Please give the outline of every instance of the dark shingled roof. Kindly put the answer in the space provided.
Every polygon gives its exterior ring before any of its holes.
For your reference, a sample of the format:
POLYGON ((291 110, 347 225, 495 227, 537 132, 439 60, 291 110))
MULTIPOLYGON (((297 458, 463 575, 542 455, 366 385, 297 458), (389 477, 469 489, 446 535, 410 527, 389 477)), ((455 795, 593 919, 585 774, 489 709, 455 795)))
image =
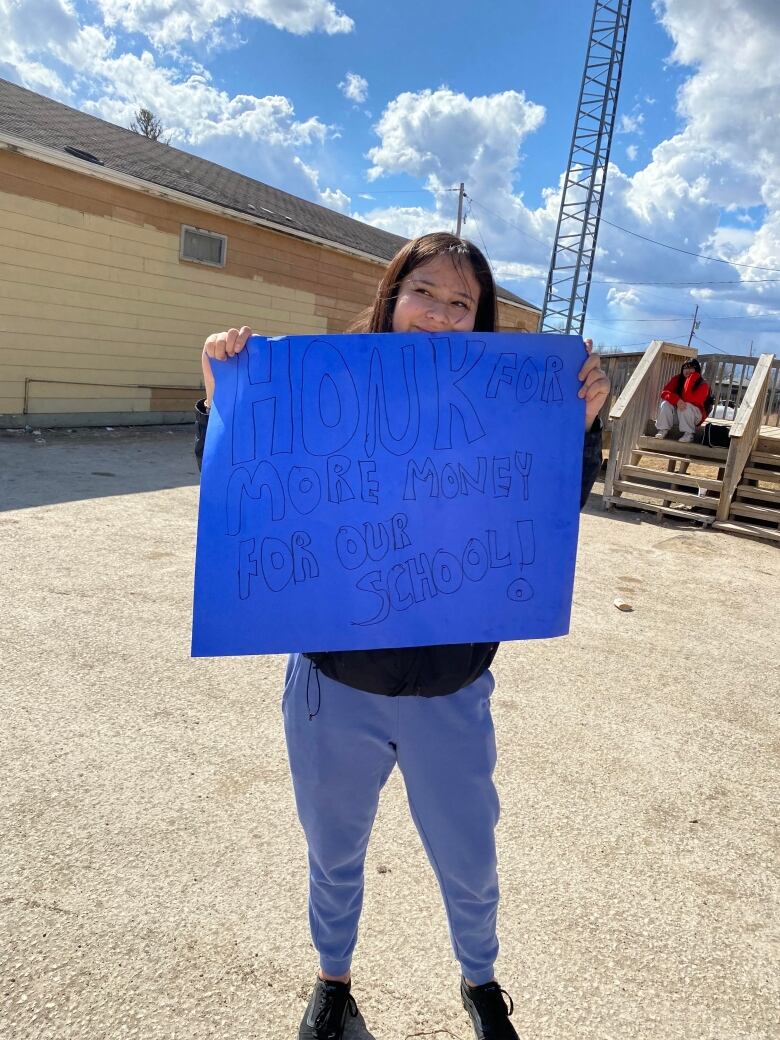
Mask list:
MULTIPOLYGON (((287 193, 176 148, 158 142, 54 101, 0 78, 0 131, 57 150, 88 153, 77 157, 89 162, 91 155, 108 169, 186 194, 269 222, 284 230, 301 231, 337 245, 349 247, 383 260, 390 260, 406 239, 287 193)), ((498 297, 536 310, 540 309, 501 287, 498 297)))

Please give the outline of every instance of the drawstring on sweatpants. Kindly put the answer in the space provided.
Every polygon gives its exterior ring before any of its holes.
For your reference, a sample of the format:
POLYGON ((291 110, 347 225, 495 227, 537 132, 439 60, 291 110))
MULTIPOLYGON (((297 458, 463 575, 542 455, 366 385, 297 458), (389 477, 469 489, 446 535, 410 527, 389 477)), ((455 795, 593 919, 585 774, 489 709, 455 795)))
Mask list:
POLYGON ((319 670, 317 665, 309 658, 309 669, 307 677, 306 693, 307 707, 309 711, 309 721, 312 721, 315 716, 319 713, 321 701, 321 691, 319 677, 319 670), (317 686, 317 703, 316 710, 312 713, 309 698, 309 690, 312 668, 314 669, 317 686))

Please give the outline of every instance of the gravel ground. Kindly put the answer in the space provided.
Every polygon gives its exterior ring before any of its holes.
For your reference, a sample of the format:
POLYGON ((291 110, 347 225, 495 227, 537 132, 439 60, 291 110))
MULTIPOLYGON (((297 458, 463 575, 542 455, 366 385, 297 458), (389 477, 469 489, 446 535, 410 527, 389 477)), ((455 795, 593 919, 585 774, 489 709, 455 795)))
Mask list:
MULTIPOLYGON (((188 430, 142 429, 0 434, 0 571, 3 588, 2 661, 0 940, 0 1036, 15 1040, 201 1040, 294 1040, 316 967, 307 928, 305 850, 290 791, 279 706, 284 662, 280 657, 191 661, 188 654, 197 479, 188 430)), ((780 1034, 778 954, 778 550, 769 545, 625 512, 604 513, 595 497, 583 520, 571 635, 565 639, 503 645, 497 659, 494 710, 499 746, 501 912, 499 978, 515 1000, 514 1021, 523 1040, 776 1040, 780 1034), (614 609, 616 596, 632 604, 632 613, 614 609)), ((366 896, 353 988, 362 1013, 346 1036, 390 1040, 426 1037, 470 1039, 438 891, 408 814, 402 782, 395 773, 385 791, 368 856, 366 896)))

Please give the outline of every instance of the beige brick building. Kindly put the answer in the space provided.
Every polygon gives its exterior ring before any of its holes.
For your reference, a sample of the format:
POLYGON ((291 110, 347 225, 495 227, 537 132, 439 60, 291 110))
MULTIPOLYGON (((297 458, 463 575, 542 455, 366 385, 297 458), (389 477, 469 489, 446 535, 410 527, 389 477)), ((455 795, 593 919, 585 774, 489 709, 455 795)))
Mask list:
MULTIPOLYGON (((384 265, 405 240, 190 155, 94 118, 0 80, 0 422, 1 426, 187 421, 201 389, 199 348, 208 333, 241 322, 264 334, 339 332, 370 302, 384 265)), ((499 291, 500 328, 535 331, 540 310, 503 289, 499 291)))

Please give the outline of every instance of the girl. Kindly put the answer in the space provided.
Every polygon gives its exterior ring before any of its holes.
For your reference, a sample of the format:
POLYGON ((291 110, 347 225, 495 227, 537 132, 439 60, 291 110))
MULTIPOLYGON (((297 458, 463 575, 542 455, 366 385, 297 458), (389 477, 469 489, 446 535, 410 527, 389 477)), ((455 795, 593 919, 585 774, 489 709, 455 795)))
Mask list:
POLYGON ((668 434, 676 419, 681 433, 680 442, 693 442, 696 428, 703 423, 709 413, 709 387, 701 375, 701 364, 694 357, 683 364, 679 375, 672 378, 662 390, 656 421, 657 430, 656 439, 664 439, 668 434))
MULTIPOLYGON (((308 843, 310 882, 309 916, 313 943, 319 954, 320 968, 299 1032, 299 1040, 341 1040, 347 1013, 357 1015, 350 973, 362 902, 365 854, 382 787, 397 763, 404 776, 411 813, 441 888, 454 952, 462 967, 461 994, 479 1040, 517 1040, 511 1021, 512 1002, 494 979, 498 893, 494 831, 500 810, 492 776, 495 763, 495 739, 489 704, 494 682, 489 668, 499 644, 491 643, 290 655, 282 704, 286 738, 298 814, 308 843)), ((472 243, 443 232, 409 241, 391 261, 379 285, 373 305, 356 320, 350 332, 494 332, 496 327, 496 288, 486 258, 472 243)), ((596 419, 610 385, 588 343, 589 355, 579 374, 587 413, 581 500, 584 505, 601 463, 601 428, 596 419)), ((206 397, 197 407, 196 455, 201 459, 214 383, 208 359, 232 357, 243 349, 252 330, 245 327, 211 335, 202 352, 206 397)))

